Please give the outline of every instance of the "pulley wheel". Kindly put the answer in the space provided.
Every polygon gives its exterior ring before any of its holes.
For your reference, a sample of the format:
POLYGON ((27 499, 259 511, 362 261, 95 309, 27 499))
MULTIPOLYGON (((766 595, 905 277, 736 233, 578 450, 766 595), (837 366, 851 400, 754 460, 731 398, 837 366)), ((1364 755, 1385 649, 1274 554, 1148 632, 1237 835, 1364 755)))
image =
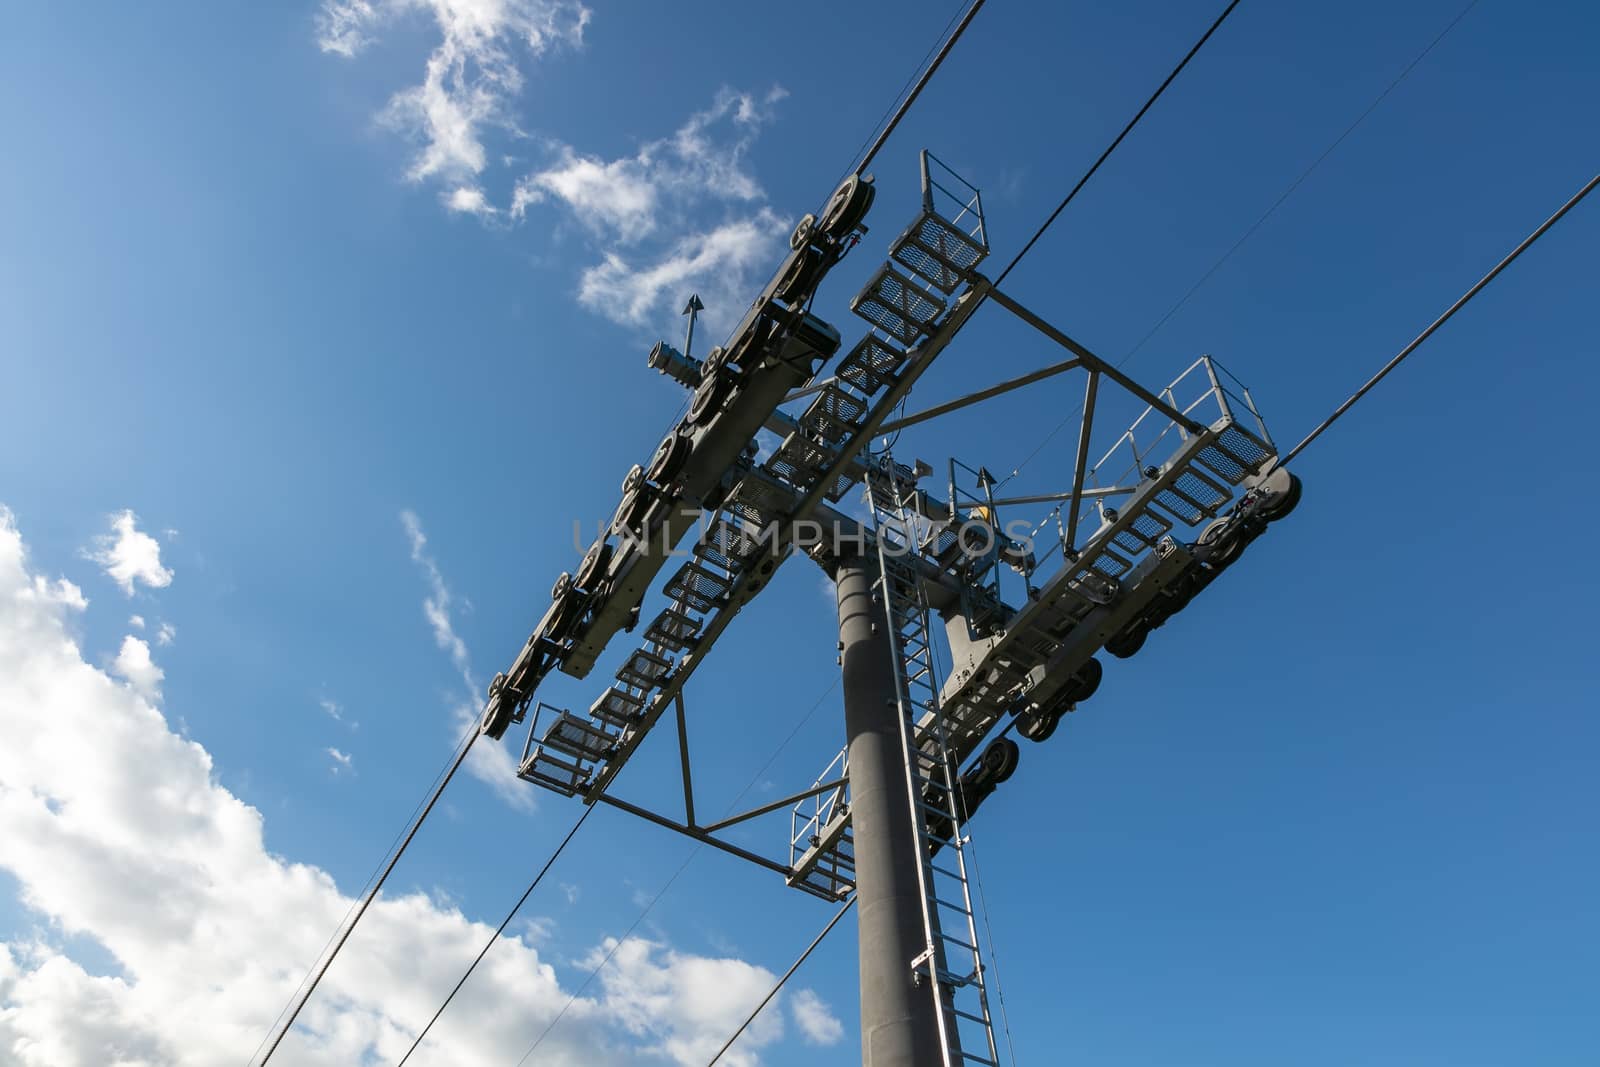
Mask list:
POLYGON ((798 249, 810 243, 816 230, 817 219, 815 215, 808 213, 800 219, 792 232, 790 239, 790 249, 798 249))
POLYGON ((1114 636, 1103 645, 1106 652, 1120 659, 1130 658, 1142 648, 1148 636, 1149 630, 1141 623, 1114 636))
POLYGON ((1018 732, 1025 738, 1036 743, 1045 741, 1054 733, 1060 721, 1061 716, 1032 711, 1018 715, 1018 732))
POLYGON ((1103 666, 1099 660, 1091 657, 1074 674, 1061 693, 1061 701, 1065 704, 1075 704, 1087 700, 1094 695, 1101 683, 1103 676, 1103 666))
POLYGON ((1293 511, 1300 501, 1302 493, 1302 482, 1296 475, 1282 468, 1277 468, 1268 475, 1258 488, 1263 489, 1273 494, 1262 509, 1262 516, 1269 522, 1276 522, 1286 517, 1293 511))
POLYGON ((1240 535, 1223 541, 1223 535, 1231 521, 1226 518, 1220 518, 1213 521, 1204 528, 1199 539, 1200 544, 1217 546, 1208 561, 1211 566, 1220 569, 1230 565, 1242 555, 1248 540, 1240 535))
POLYGON ((712 375, 703 377, 694 394, 688 414, 688 422, 697 425, 707 422, 721 410, 732 388, 731 380, 726 370, 712 375))
POLYGON ((658 447, 646 475, 648 480, 658 485, 665 485, 673 480, 682 469, 690 454, 692 446, 689 438, 675 431, 664 438, 658 447))
POLYGON ((820 278, 826 263, 823 253, 814 247, 804 246, 791 252, 782 268, 779 282, 774 292, 774 297, 782 302, 794 304, 803 301, 815 287, 820 278))
POLYGON ((642 485, 645 480, 645 470, 641 465, 635 464, 630 468, 621 485, 621 491, 626 496, 642 485))
POLYGON ((557 601, 561 600, 572 588, 572 575, 568 572, 563 571, 556 580, 551 591, 551 599, 557 601))
POLYGON ((864 217, 871 205, 875 196, 875 185, 858 175, 851 175, 845 179, 833 194, 821 217, 820 228, 825 235, 837 239, 854 230, 864 217))
POLYGON ((992 783, 997 784, 1004 782, 1014 773, 1020 759, 1020 747, 1007 736, 996 740, 987 747, 981 758, 981 762, 992 783))
POLYGON ((603 575, 613 553, 612 546, 602 539, 595 542, 586 553, 576 574, 575 585, 586 592, 593 592, 596 583, 603 575))

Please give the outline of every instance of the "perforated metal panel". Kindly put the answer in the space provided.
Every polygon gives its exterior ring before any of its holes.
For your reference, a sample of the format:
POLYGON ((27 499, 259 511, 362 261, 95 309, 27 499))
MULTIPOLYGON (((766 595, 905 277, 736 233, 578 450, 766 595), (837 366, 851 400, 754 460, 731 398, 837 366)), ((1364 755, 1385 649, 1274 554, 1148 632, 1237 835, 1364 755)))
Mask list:
POLYGON ((911 344, 929 331, 929 327, 943 314, 947 305, 885 263, 851 303, 851 310, 893 338, 905 344, 911 344))
POLYGON ((590 708, 590 716, 620 727, 625 727, 637 719, 643 707, 644 702, 643 697, 625 688, 612 688, 603 693, 590 708))
POLYGON ((900 237, 891 248, 891 257, 945 293, 950 294, 965 281, 976 266, 987 254, 988 250, 936 213, 928 212, 915 221, 900 237))
POLYGON ((891 380, 895 371, 904 360, 906 355, 904 351, 887 343, 873 334, 868 334, 854 347, 838 367, 836 374, 839 379, 850 384, 866 396, 870 397, 891 380))
POLYGON ((664 591, 669 600, 679 602, 696 612, 705 613, 719 604, 731 585, 726 579, 711 573, 689 561, 668 582, 664 591))
POLYGON ((816 396, 812 403, 800 417, 801 428, 828 442, 837 444, 858 430, 861 418, 868 409, 868 401, 836 386, 831 386, 816 396))
POLYGON ((670 607, 657 616, 646 630, 645 637, 648 642, 674 652, 683 652, 693 646, 698 635, 699 621, 689 615, 670 607))
POLYGON ((1200 452, 1198 458, 1203 464, 1230 484, 1237 485, 1248 475, 1258 473, 1275 452, 1252 434, 1235 424, 1230 424, 1220 432, 1216 441, 1200 452))
POLYGON ((617 679, 627 685, 646 691, 652 689, 661 678, 667 674, 671 667, 671 661, 646 649, 636 649, 617 672, 617 679))

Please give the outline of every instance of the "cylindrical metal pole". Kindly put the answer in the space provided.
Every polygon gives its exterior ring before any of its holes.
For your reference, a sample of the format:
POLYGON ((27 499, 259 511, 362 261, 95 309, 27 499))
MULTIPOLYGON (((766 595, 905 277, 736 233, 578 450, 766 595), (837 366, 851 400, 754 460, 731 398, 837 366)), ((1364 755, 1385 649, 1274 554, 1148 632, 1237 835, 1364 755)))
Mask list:
POLYGON ((835 573, 847 735, 858 918, 862 1055, 863 1067, 925 1067, 942 1062, 933 998, 928 987, 915 981, 912 963, 926 948, 917 850, 898 715, 893 657, 882 603, 875 596, 876 563, 859 555, 842 560, 835 573))

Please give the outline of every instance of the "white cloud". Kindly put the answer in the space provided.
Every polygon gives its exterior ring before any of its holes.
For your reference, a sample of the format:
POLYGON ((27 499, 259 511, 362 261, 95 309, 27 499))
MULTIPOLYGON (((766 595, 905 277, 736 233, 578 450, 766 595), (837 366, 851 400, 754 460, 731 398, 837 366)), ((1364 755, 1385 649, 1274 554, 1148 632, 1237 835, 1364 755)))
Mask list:
POLYGON ((319 699, 319 705, 326 714, 336 721, 343 722, 343 707, 338 702, 328 698, 324 697, 319 699))
MULTIPOLYGON (((0 866, 16 881, 18 901, 50 934, 0 943, 0 1061, 20 1067, 199 1067, 243 1061, 260 1040, 352 903, 326 872, 267 852, 261 814, 221 786, 207 750, 175 734, 159 709, 84 660, 69 625, 86 604, 74 585, 30 575, 22 538, 7 512, 0 508, 0 737, 0 866), (97 945, 95 972, 53 938, 97 945), (94 744, 83 744, 84 721, 94 722, 94 744)), ((415 893, 376 900, 280 1051, 279 1062, 307 1067, 395 1061, 492 930, 447 903, 415 893)), ((711 1048, 732 1030, 723 1028, 769 974, 740 960, 706 960, 643 942, 629 945, 598 996, 577 998, 541 1049, 540 1063, 556 1067, 628 1067, 659 1061, 658 1048, 686 1063, 683 1050, 711 1048)), ((513 1063, 570 999, 552 967, 526 937, 503 937, 476 973, 471 996, 456 999, 419 1064, 513 1063)), ((752 1046, 774 1037, 770 1022, 752 1046)))
POLYGON ((514 217, 524 217, 527 208, 552 198, 570 208, 577 220, 591 230, 629 244, 657 230, 662 210, 670 212, 667 221, 680 225, 687 210, 706 201, 760 201, 764 194, 745 161, 759 128, 772 119, 772 107, 787 94, 777 86, 763 97, 723 87, 707 110, 695 113, 671 136, 645 144, 634 155, 608 161, 580 154, 569 145, 556 145, 557 162, 519 181, 510 208, 514 217))
POLYGON ((624 241, 637 240, 656 227, 657 189, 638 159, 624 159, 606 162, 590 157, 580 157, 568 146, 561 146, 562 159, 557 165, 524 178, 515 189, 511 209, 512 215, 521 219, 529 206, 544 202, 550 194, 570 207, 582 223, 598 231, 611 230, 624 241))
POLYGON ((536 58, 555 45, 580 46, 591 11, 573 0, 325 0, 317 21, 318 45, 326 52, 353 58, 387 26, 418 12, 433 18, 440 40, 426 61, 422 81, 393 95, 383 115, 384 122, 421 145, 407 173, 414 182, 432 178, 456 181, 480 174, 488 161, 482 133, 489 126, 516 128, 506 108, 524 86, 517 48, 536 58))
POLYGON ((763 189, 748 165, 748 155, 761 128, 772 120, 774 107, 787 93, 779 86, 762 96, 723 88, 708 108, 694 114, 670 136, 648 142, 631 155, 609 160, 583 154, 568 145, 555 145, 556 162, 521 179, 509 208, 513 218, 526 218, 530 207, 551 202, 565 208, 596 240, 601 261, 582 273, 578 294, 583 305, 619 323, 634 326, 675 317, 688 291, 699 289, 708 307, 703 320, 711 330, 725 329, 748 304, 757 266, 775 267, 783 250, 782 237, 790 227, 766 204, 763 189), (707 206, 734 206, 738 214, 707 225, 707 206))
POLYGON ((812 990, 807 988, 796 991, 790 1002, 791 1013, 797 1026, 808 1044, 830 1046, 839 1042, 843 1037, 844 1032, 843 1025, 832 1012, 829 1006, 812 990))
POLYGON ((342 771, 353 770, 353 761, 352 756, 333 747, 328 747, 324 751, 332 760, 331 770, 335 775, 342 771))
POLYGON ((135 614, 129 618, 129 624, 133 629, 143 630, 147 624, 145 620, 141 615, 135 614))
POLYGON ((776 267, 787 227, 773 212, 749 163, 750 150, 788 92, 778 85, 762 94, 722 87, 705 109, 693 113, 674 131, 613 159, 568 144, 545 140, 546 160, 513 182, 507 197, 493 172, 513 166, 531 137, 523 131, 514 106, 524 84, 523 64, 558 46, 580 47, 591 12, 577 0, 324 0, 317 22, 317 43, 327 53, 353 58, 395 22, 422 14, 431 19, 439 35, 419 83, 393 94, 379 120, 418 144, 406 174, 413 182, 437 182, 444 210, 496 223, 525 220, 537 205, 565 209, 591 238, 598 261, 582 272, 578 291, 583 305, 627 327, 670 321, 692 287, 707 297, 706 329, 725 330, 747 308, 757 263, 776 267), (491 131, 519 142, 516 154, 485 144, 491 131))
MULTIPOLYGON (((427 539, 417 515, 408 509, 400 515, 409 543, 412 559, 422 572, 428 587, 428 595, 424 598, 423 611, 439 648, 446 652, 461 678, 463 698, 452 707, 452 719, 459 731, 477 720, 481 711, 480 695, 483 691, 474 678, 465 641, 455 631, 452 616, 453 596, 435 560, 427 551, 427 539)), ((493 788, 502 799, 519 810, 530 811, 534 808, 533 786, 519 779, 507 745, 486 742, 474 745, 467 762, 468 770, 493 788)))
POLYGON ((468 214, 482 216, 491 216, 497 214, 497 209, 490 205, 482 189, 474 186, 459 186, 450 191, 444 198, 447 209, 453 213, 468 214))
MULTIPOLYGON (((605 1005, 631 1034, 647 1039, 649 1049, 683 1067, 702 1067, 776 983, 776 976, 766 969, 737 959, 718 959, 679 954, 647 940, 632 938, 619 943, 610 938, 587 964, 592 967, 615 949, 601 976, 605 1005)), ((773 999, 720 1062, 731 1067, 751 1067, 758 1062, 756 1050, 782 1037, 784 1023, 773 999)))
POLYGON ((617 322, 639 326, 680 303, 684 293, 699 289, 708 308, 707 319, 714 323, 728 320, 732 310, 746 307, 755 269, 770 263, 781 244, 782 223, 773 212, 765 208, 754 215, 681 239, 650 265, 636 266, 616 251, 608 252, 602 262, 582 273, 578 299, 585 306, 617 322))
POLYGON ((130 509, 111 516, 111 533, 97 539, 97 547, 87 553, 88 558, 101 565, 107 575, 117 582, 126 595, 132 596, 136 582, 151 588, 163 588, 171 584, 174 572, 162 566, 160 559, 160 545, 153 537, 137 529, 137 517, 130 509))
POLYGON ((111 673, 125 679, 139 695, 149 702, 160 701, 160 686, 164 678, 164 671, 152 662, 148 643, 130 635, 125 637, 120 650, 110 666, 111 673))
POLYGON ((160 624, 157 634, 157 644, 161 646, 169 646, 174 642, 176 634, 176 628, 169 623, 164 622, 160 624))

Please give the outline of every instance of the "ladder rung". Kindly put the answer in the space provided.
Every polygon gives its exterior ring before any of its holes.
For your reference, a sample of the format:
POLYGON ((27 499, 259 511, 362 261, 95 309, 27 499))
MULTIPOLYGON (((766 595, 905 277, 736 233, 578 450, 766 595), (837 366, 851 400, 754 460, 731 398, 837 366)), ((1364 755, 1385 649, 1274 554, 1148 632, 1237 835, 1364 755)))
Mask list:
POLYGON ((987 1018, 966 1012, 952 1006, 950 1010, 955 1014, 970 1021, 986 1026, 991 1023, 987 1018))
POLYGON ((935 935, 948 942, 964 948, 976 954, 978 951, 977 947, 945 933, 941 930, 935 935))

